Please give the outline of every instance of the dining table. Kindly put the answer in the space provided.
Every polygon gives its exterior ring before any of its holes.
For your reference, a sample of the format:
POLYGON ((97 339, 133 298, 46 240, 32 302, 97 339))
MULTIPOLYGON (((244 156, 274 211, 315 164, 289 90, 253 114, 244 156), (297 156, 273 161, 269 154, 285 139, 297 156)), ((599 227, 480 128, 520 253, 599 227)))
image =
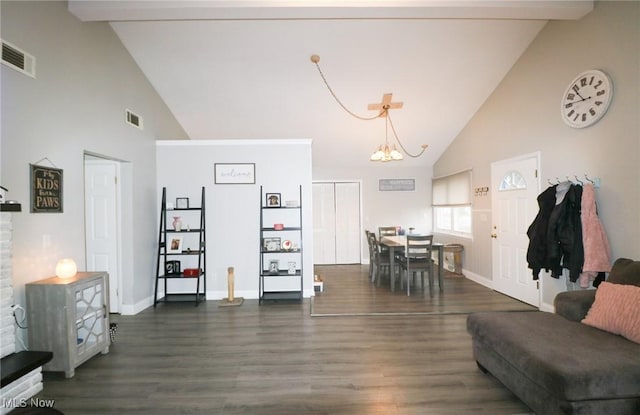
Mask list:
MULTIPOLYGON (((390 263, 390 280, 391 292, 395 291, 395 258, 396 252, 402 249, 406 249, 407 240, 406 235, 398 235, 394 236, 383 236, 380 240, 380 244, 385 246, 388 248, 390 263)), ((432 250, 437 251, 438 261, 438 283, 440 291, 443 292, 444 259, 444 244, 434 242, 432 245, 432 250)))

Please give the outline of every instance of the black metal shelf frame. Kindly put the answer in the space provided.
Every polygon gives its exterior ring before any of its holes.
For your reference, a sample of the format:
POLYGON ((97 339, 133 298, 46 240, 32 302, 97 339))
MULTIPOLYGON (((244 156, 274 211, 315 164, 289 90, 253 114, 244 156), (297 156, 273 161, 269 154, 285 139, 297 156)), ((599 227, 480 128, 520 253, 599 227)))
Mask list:
POLYGON ((303 248, 302 203, 302 187, 300 184, 299 189, 299 202, 298 206, 265 207, 263 203, 264 197, 263 187, 260 185, 260 242, 259 253, 260 257, 259 266, 259 305, 266 301, 302 301, 303 297, 303 248), (266 233, 271 235, 282 232, 293 232, 297 233, 300 241, 299 247, 294 250, 264 250, 263 243, 266 233), (299 226, 288 226, 277 230, 275 227, 265 226, 264 221, 265 211, 298 210, 298 216, 299 226), (277 273, 269 271, 266 266, 265 255, 297 255, 299 266, 294 273, 289 273, 288 270, 278 270, 277 273), (285 277, 295 277, 299 278, 299 290, 283 291, 269 291, 265 289, 265 280, 273 278, 283 278, 285 277))
POLYGON ((206 237, 205 214, 205 186, 201 190, 201 202, 200 207, 194 207, 174 209, 167 209, 166 196, 166 187, 163 186, 159 228, 155 286, 154 295, 154 308, 160 302, 186 301, 187 298, 195 299, 196 306, 201 302, 206 300, 206 237), (171 212, 178 212, 181 211, 200 212, 199 228, 178 230, 168 228, 167 219, 167 214, 171 212), (175 256, 197 256, 197 275, 186 275, 182 272, 174 274, 165 274, 166 267, 168 258, 175 256), (167 234, 187 234, 198 235, 198 249, 189 249, 178 252, 171 252, 167 250, 167 234), (187 281, 195 280, 195 293, 169 293, 167 280, 179 279, 187 281), (160 283, 164 283, 164 295, 163 299, 158 299, 158 292, 160 283))

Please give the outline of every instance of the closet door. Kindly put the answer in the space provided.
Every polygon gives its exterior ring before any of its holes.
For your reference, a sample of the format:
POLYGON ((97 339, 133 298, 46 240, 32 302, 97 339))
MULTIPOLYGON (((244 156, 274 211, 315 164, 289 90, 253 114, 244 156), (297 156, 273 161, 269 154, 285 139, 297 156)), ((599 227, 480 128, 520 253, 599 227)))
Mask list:
POLYGON ((361 249, 360 245, 361 241, 360 224, 360 188, 359 183, 350 182, 348 183, 335 183, 336 219, 336 264, 353 264, 361 262, 360 255, 361 249))
POLYGON ((313 183, 312 187, 313 207, 313 227, 314 249, 314 264, 336 264, 336 236, 335 197, 335 188, 334 183, 313 183))
POLYGON ((314 264, 352 264, 361 262, 360 184, 356 182, 325 182, 323 183, 313 183, 314 259, 314 264))

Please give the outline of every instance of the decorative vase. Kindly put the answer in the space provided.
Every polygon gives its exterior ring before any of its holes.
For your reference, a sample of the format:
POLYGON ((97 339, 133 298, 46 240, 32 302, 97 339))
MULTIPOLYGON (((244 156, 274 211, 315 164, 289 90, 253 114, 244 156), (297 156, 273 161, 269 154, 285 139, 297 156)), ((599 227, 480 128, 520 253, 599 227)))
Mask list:
POLYGON ((172 223, 173 229, 176 231, 181 231, 182 227, 182 222, 180 217, 178 216, 173 217, 173 219, 174 219, 172 223))

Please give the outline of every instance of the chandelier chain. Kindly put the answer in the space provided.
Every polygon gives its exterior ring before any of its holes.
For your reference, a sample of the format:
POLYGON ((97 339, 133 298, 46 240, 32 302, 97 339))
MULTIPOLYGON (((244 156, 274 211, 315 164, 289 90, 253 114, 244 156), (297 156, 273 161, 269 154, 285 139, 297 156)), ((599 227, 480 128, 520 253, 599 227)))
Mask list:
POLYGON ((417 158, 421 156, 425 151, 427 147, 427 145, 422 145, 422 149, 419 153, 414 155, 408 151, 407 150, 403 145, 399 138, 394 126, 393 122, 390 116, 390 114, 387 110, 386 116, 388 121, 390 125, 395 138, 399 145, 405 153, 409 156, 413 158, 417 158))
MULTIPOLYGON (((422 150, 416 154, 409 153, 400 140, 397 133, 389 112, 391 108, 391 94, 384 94, 383 101, 378 114, 368 117, 361 116, 348 109, 337 96, 329 84, 319 65, 320 57, 317 55, 311 55, 311 62, 314 63, 320 76, 328 90, 334 99, 342 109, 354 118, 366 121, 370 121, 382 117, 386 118, 385 123, 385 146, 380 146, 378 150, 372 154, 371 161, 381 161, 385 162, 393 160, 402 160, 402 154, 397 151, 394 144, 393 150, 389 148, 388 130, 389 124, 394 136, 400 147, 407 155, 413 158, 418 158, 424 153, 428 145, 422 144, 422 150)), ((396 103, 397 108, 401 108, 403 103, 396 103)), ((371 106, 375 107, 377 105, 369 105, 371 106)))
POLYGON ((341 102, 332 89, 328 83, 318 63, 313 61, 324 83, 331 94, 335 100, 343 109, 345 111, 352 116, 356 118, 361 120, 368 121, 373 120, 380 117, 385 111, 384 109, 376 115, 371 117, 364 117, 354 113, 350 110, 341 102))

